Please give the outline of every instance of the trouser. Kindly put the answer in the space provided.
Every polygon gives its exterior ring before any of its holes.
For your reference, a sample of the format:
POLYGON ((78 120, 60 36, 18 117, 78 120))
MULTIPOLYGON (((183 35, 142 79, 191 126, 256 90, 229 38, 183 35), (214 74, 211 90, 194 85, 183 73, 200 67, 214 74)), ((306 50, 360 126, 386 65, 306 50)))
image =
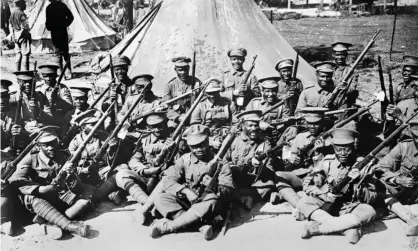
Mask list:
POLYGON ((22 37, 15 41, 15 45, 16 63, 16 71, 25 70, 29 70, 29 59, 31 52, 31 43, 32 41, 30 37, 22 38, 22 37), (21 66, 22 60, 23 57, 23 66, 23 70, 21 66))
POLYGON ((284 188, 291 188, 295 190, 296 192, 302 190, 302 184, 303 180, 295 174, 291 172, 287 172, 279 171, 274 174, 276 174, 276 178, 275 182, 277 190, 279 191, 284 188))
POLYGON ((10 184, 3 188, 2 187, 0 203, 1 217, 1 224, 5 222, 11 221, 13 220, 17 210, 20 205, 18 198, 18 192, 16 188, 13 184, 10 184))
POLYGON ((160 193, 156 198, 154 202, 155 207, 162 216, 168 219, 172 220, 176 218, 186 211, 190 210, 198 216, 204 221, 210 221, 214 217, 220 213, 222 209, 222 204, 216 196, 212 194, 207 196, 204 201, 191 205, 189 209, 187 200, 178 198, 174 195, 166 193, 160 193))

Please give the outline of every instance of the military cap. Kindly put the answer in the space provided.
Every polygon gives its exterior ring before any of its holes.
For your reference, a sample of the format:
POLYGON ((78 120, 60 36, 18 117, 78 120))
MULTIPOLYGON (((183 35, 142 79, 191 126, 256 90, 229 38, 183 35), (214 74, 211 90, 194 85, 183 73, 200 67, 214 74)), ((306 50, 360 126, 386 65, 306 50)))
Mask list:
POLYGON ((416 137, 418 137, 418 119, 416 119, 409 122, 409 129, 412 135, 416 137))
POLYGON ((48 127, 41 128, 41 135, 38 140, 38 143, 49 143, 59 139, 57 131, 58 127, 54 126, 46 126, 48 127))
POLYGON ((309 123, 315 123, 319 121, 324 119, 325 113, 325 112, 329 110, 327 108, 319 107, 306 107, 301 109, 301 112, 305 114, 304 115, 305 120, 309 123))
POLYGON ((156 111, 151 113, 146 116, 146 123, 149 125, 154 125, 159 124, 165 121, 166 117, 166 112, 160 111, 156 111))
POLYGON ((0 91, 1 95, 9 94, 9 88, 12 84, 12 82, 8 80, 4 79, 1 79, 0 87, 0 91))
POLYGON ((190 145, 197 145, 209 138, 210 132, 209 127, 205 126, 206 125, 195 124, 193 125, 192 125, 184 132, 183 137, 184 138, 186 138, 187 144, 190 145))
POLYGON ((57 73, 57 70, 61 67, 57 64, 46 63, 46 64, 41 65, 38 67, 40 72, 44 74, 57 73))
POLYGON ((236 56, 241 57, 246 57, 247 53, 247 50, 244 48, 237 48, 233 49, 229 49, 227 53, 228 57, 236 56))
POLYGON ((292 59, 285 59, 278 61, 276 64, 275 68, 278 72, 281 69, 288 67, 293 67, 294 63, 294 60, 292 59))
POLYGON ((191 61, 191 59, 187 57, 183 56, 178 56, 180 57, 174 57, 172 60, 172 61, 176 67, 183 67, 188 66, 191 61))
POLYGON ((351 129, 343 128, 336 128, 331 131, 332 140, 332 144, 341 145, 346 145, 351 144, 355 142, 355 139, 359 137, 359 133, 356 131, 351 129))
POLYGON ((126 56, 116 56, 113 60, 112 58, 113 67, 127 65, 125 66, 129 66, 131 63, 130 59, 126 56))
POLYGON ((221 81, 218 79, 214 78, 209 80, 208 79, 209 83, 205 90, 206 93, 219 92, 220 92, 222 88, 221 87, 221 81))
POLYGON ((403 56, 403 61, 402 65, 405 66, 407 66, 418 67, 418 57, 409 55, 405 56, 403 56))
POLYGON ((91 89, 91 87, 84 85, 86 84, 81 85, 80 84, 76 85, 71 85, 70 88, 71 93, 72 97, 87 97, 88 93, 91 89))
POLYGON ((19 80, 32 80, 34 76, 34 71, 30 71, 30 70, 28 71, 17 71, 12 73, 17 76, 15 77, 19 80))
POLYGON ((261 117, 262 111, 260 110, 250 110, 242 112, 241 113, 237 115, 237 119, 241 119, 240 118, 244 121, 261 121, 261 117))
POLYGON ((24 2, 26 1, 24 0, 14 0, 13 2, 15 3, 24 2))
POLYGON ((263 78, 258 80, 258 83, 259 81, 261 87, 264 88, 270 89, 274 88, 278 88, 278 82, 280 79, 280 77, 269 77, 267 78, 263 78))
POLYGON ((321 62, 315 65, 314 66, 318 72, 326 72, 331 73, 329 72, 334 72, 334 69, 336 65, 334 62, 326 61, 325 62, 321 62))
POLYGON ((142 74, 135 76, 132 80, 135 84, 142 85, 146 85, 150 83, 151 83, 152 79, 154 79, 154 77, 152 75, 148 74, 142 74))
POLYGON ((89 109, 83 112, 78 115, 73 119, 74 123, 78 124, 80 126, 88 124, 94 124, 100 119, 96 115, 99 111, 99 113, 101 112, 96 109, 89 109))
POLYGON ((331 44, 331 45, 333 48, 333 50, 337 52, 342 51, 347 51, 350 47, 354 46, 350 43, 342 42, 336 42, 331 44))

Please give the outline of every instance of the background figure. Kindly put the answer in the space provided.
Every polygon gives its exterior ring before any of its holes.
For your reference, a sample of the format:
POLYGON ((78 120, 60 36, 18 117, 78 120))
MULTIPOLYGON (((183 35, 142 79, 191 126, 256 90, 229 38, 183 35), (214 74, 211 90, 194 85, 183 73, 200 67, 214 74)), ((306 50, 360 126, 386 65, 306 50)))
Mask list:
POLYGON ((45 25, 47 30, 51 31, 51 38, 54 49, 58 57, 61 70, 63 69, 62 58, 69 63, 68 71, 66 71, 65 76, 67 80, 72 77, 70 60, 69 47, 69 41, 67 29, 71 24, 73 22, 74 18, 71 12, 67 6, 63 3, 59 1, 55 0, 50 0, 51 3, 47 6, 46 11, 46 21, 45 25))
POLYGON ((1 6, 1 18, 0 16, 1 24, 1 28, 5 33, 6 36, 8 36, 10 32, 9 27, 9 19, 11 15, 11 13, 8 1, 6 0, 1 0, 0 4, 1 6))
POLYGON ((24 0, 14 0, 16 7, 11 14, 9 21, 12 35, 12 40, 15 44, 16 62, 16 70, 19 71, 21 70, 22 54, 24 60, 23 64, 24 66, 24 70, 29 70, 29 59, 31 52, 31 44, 32 40, 30 32, 30 29, 28 24, 27 17, 24 12, 26 8, 26 4, 24 0))

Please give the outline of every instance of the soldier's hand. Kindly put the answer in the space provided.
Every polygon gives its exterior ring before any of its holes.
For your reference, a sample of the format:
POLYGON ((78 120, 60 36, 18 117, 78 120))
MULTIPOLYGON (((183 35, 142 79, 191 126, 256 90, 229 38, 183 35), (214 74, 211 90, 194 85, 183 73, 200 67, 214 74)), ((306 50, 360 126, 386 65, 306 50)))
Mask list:
POLYGON ((222 142, 220 140, 216 139, 211 139, 210 142, 210 147, 211 145, 214 149, 218 150, 221 146, 222 142))
POLYGON ((413 179, 414 178, 402 176, 397 176, 395 180, 395 183, 402 186, 403 187, 409 187, 407 188, 414 187, 417 183, 418 182, 413 179))
POLYGON ((252 166, 256 168, 260 167, 261 163, 257 158, 252 158, 251 161, 252 166))
POLYGON ((35 108, 36 106, 35 99, 33 98, 32 97, 29 101, 29 107, 31 108, 35 108))
POLYGON ((314 143, 314 151, 317 151, 325 146, 325 142, 324 141, 322 138, 317 139, 314 143))
POLYGON ((205 174, 201 182, 201 184, 202 184, 206 187, 209 185, 212 180, 212 179, 209 175, 205 174))
POLYGON ((389 104, 387 108, 387 114, 390 116, 394 118, 398 118, 402 115, 402 111, 400 110, 401 109, 392 104, 389 104))
POLYGON ((166 149, 171 149, 175 146, 175 142, 170 138, 167 138, 164 143, 166 149))
POLYGON ((268 129, 268 128, 272 128, 274 127, 264 121, 260 121, 259 123, 260 129, 264 131, 268 129))
POLYGON ((16 136, 20 134, 22 130, 22 127, 20 125, 16 124, 14 124, 11 129, 11 134, 14 136, 16 136))
POLYGON ((344 90, 346 86, 345 84, 341 82, 341 83, 338 84, 336 88, 340 90, 344 90))
POLYGON ((288 92, 288 97, 295 95, 295 90, 293 89, 289 89, 288 92))
POLYGON ((326 200, 329 202, 334 203, 337 197, 337 196, 331 193, 328 193, 326 197, 326 200))
POLYGON ((62 168, 62 170, 66 172, 68 174, 74 172, 73 163, 66 163, 62 168))
POLYGON ((198 198, 198 196, 195 192, 188 188, 186 188, 182 190, 182 192, 186 197, 189 200, 187 201, 193 202, 197 200, 198 198))
POLYGON ((288 159, 288 161, 292 164, 296 166, 300 164, 301 161, 300 157, 295 154, 291 154, 291 155, 288 159))
POLYGON ((349 173, 348 176, 353 180, 357 179, 360 175, 360 170, 356 168, 352 169, 349 173))
POLYGON ((114 90, 110 90, 109 93, 109 97, 111 100, 115 100, 117 96, 117 92, 114 90))

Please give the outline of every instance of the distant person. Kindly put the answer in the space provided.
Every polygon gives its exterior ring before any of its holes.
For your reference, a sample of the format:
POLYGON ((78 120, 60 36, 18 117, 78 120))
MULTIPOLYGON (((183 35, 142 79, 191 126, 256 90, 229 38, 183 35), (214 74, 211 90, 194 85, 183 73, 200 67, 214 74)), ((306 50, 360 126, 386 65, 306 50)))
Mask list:
POLYGON ((21 70, 22 56, 23 54, 23 60, 24 70, 29 70, 29 59, 31 52, 31 44, 32 40, 29 26, 27 17, 24 12, 26 8, 26 4, 24 0, 14 0, 16 7, 12 12, 10 16, 9 20, 12 36, 12 40, 15 44, 16 62, 16 72, 21 70))
POLYGON ((6 37, 7 36, 10 34, 9 25, 9 19, 11 15, 11 13, 8 1, 4 0, 1 0, 0 5, 1 3, 1 18, 0 16, 1 24, 1 28, 5 33, 6 37))
POLYGON ((51 3, 47 6, 46 11, 46 20, 45 25, 47 30, 51 31, 51 38, 54 49, 58 57, 61 70, 63 70, 62 58, 64 61, 69 63, 68 71, 66 73, 66 79, 70 78, 72 77, 71 68, 69 49, 69 42, 67 29, 71 24, 73 22, 74 18, 71 12, 67 6, 63 3, 57 0, 49 0, 51 3))

